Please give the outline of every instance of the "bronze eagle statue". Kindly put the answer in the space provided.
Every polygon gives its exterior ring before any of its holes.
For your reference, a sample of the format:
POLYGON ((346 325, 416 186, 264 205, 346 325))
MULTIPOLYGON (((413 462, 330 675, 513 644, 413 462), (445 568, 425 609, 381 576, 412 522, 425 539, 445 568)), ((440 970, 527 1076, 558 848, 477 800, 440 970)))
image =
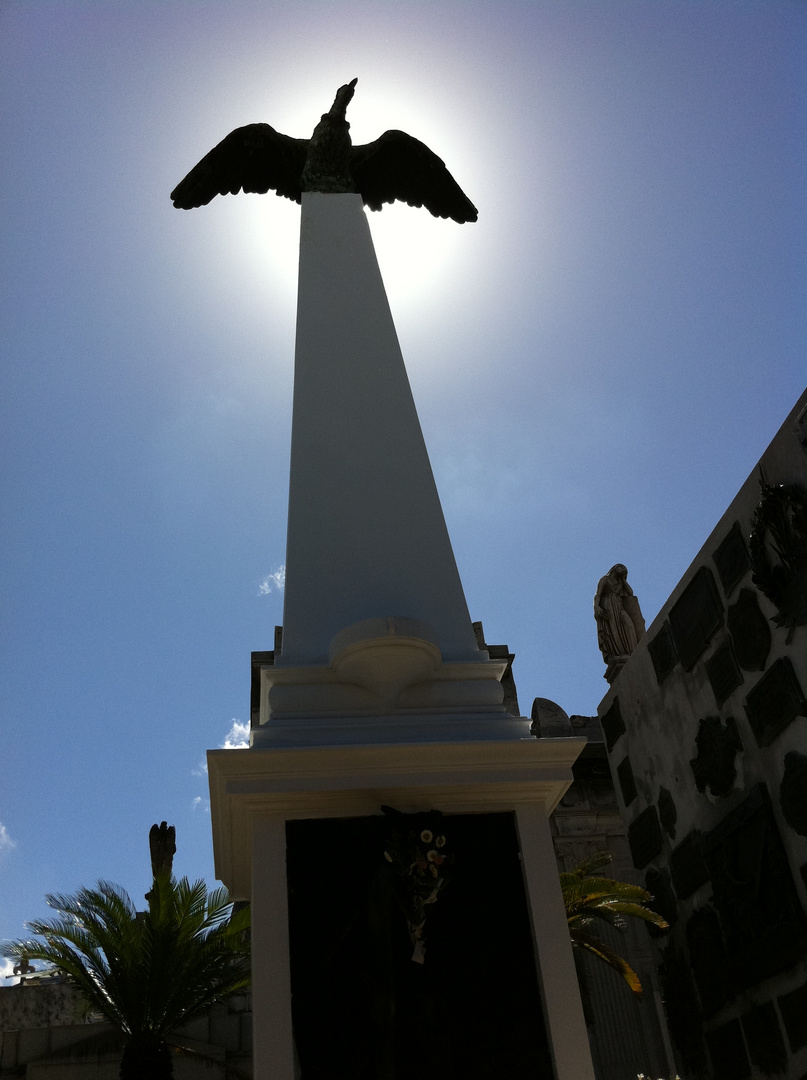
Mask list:
POLYGON ((216 195, 275 191, 277 195, 300 202, 302 191, 333 193, 359 193, 370 210, 381 210, 384 204, 399 200, 416 207, 423 206, 436 216, 463 223, 477 221, 478 212, 448 171, 443 161, 420 141, 401 131, 388 130, 372 143, 353 147, 345 111, 353 96, 357 78, 339 88, 330 111, 323 114, 310 139, 293 138, 278 132, 267 123, 254 123, 234 130, 203 158, 174 189, 170 196, 176 209, 189 209, 208 204, 216 195))

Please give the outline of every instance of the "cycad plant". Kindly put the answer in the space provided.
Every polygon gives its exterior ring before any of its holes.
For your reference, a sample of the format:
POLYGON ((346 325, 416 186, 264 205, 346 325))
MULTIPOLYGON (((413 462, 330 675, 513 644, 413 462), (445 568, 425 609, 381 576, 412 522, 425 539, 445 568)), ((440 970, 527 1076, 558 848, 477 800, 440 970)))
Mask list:
POLYGON ((612 861, 611 853, 603 850, 585 859, 572 871, 561 873, 560 878, 569 929, 573 945, 594 955, 619 972, 634 993, 640 996, 642 989, 640 979, 628 962, 590 930, 596 919, 621 929, 625 928, 626 918, 638 918, 665 930, 669 926, 662 916, 646 905, 653 897, 641 887, 596 874, 612 861))
POLYGON ((193 1053, 174 1041, 171 1048, 167 1041, 179 1026, 205 1012, 212 1005, 249 986, 248 906, 234 913, 226 889, 209 892, 203 881, 176 880, 168 870, 155 874, 146 912, 137 912, 125 890, 102 880, 93 889, 81 888, 73 895, 49 895, 46 902, 58 913, 53 919, 27 924, 34 938, 4 945, 5 954, 15 959, 42 960, 73 980, 91 1006, 117 1029, 123 1040, 120 1080, 169 1080, 173 1076, 172 1049, 193 1053))

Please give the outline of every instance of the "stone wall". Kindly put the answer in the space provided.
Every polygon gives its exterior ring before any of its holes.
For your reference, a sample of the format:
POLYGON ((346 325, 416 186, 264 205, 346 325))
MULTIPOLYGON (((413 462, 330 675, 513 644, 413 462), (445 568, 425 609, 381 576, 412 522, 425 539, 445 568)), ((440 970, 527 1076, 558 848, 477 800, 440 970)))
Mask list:
POLYGON ((657 951, 668 1014, 683 1075, 724 1080, 769 1076, 798 1080, 807 1074, 807 624, 807 401, 805 393, 613 683, 598 709, 635 867, 673 927, 669 939, 657 951))
MULTIPOLYGON (((27 1080, 117 1080, 121 1055, 113 1029, 90 1014, 78 991, 70 983, 46 983, 34 981, 0 989, 0 1077, 23 1077, 27 1080)), ((250 1076, 252 1068, 252 1015, 249 995, 241 995, 210 1009, 206 1015, 180 1029, 178 1039, 184 1045, 215 1059, 229 1062, 250 1076)), ((175 1080, 208 1080, 218 1072, 199 1062, 178 1054, 174 1062, 175 1080)))

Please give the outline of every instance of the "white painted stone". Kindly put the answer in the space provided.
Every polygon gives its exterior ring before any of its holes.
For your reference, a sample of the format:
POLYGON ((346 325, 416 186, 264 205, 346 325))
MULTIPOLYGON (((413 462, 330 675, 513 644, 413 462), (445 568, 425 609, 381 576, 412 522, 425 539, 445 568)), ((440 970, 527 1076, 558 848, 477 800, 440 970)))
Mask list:
POLYGON ((303 193, 283 640, 278 666, 328 664, 328 649, 336 633, 363 620, 396 616, 418 619, 432 625, 445 660, 481 660, 478 650, 360 196, 303 193))
POLYGON ((250 831, 251 847, 250 870, 253 1030, 253 1073, 255 1077, 270 1080, 295 1080, 291 1000, 291 975, 288 920, 285 820, 281 817, 264 815, 255 818, 250 831))
POLYGON ((541 990, 542 1005, 557 1077, 561 1080, 595 1080, 572 949, 547 813, 540 804, 523 803, 516 806, 516 819, 541 990))
MULTIPOLYGON (((568 942, 547 818, 572 781, 571 766, 586 740, 530 738, 530 721, 506 711, 500 680, 507 666, 477 646, 359 195, 303 194, 284 621, 282 647, 261 669, 259 721, 249 749, 208 753, 216 873, 235 897, 252 898, 255 1077, 259 1080, 294 1080, 285 863, 285 822, 293 819, 370 816, 387 804, 407 813, 437 809, 447 814, 517 811, 533 922, 548 915, 548 930, 536 930, 544 986, 550 1026, 569 1022, 562 1003, 580 1011, 571 952, 549 941, 560 932, 568 942), (537 827, 537 840, 524 833, 537 827)), ((550 1032, 560 1080, 591 1080, 584 1032, 575 1019, 569 1032, 550 1032)))

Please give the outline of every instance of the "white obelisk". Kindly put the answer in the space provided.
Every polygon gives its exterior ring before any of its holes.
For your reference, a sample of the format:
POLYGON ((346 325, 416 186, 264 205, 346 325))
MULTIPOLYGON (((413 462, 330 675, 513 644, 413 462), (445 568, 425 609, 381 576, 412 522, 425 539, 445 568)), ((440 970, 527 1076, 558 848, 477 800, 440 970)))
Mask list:
POLYGON ((258 707, 249 749, 208 752, 216 871, 235 896, 252 899, 254 1074, 257 1080, 294 1080, 285 858, 285 822, 295 818, 373 816, 383 803, 407 811, 439 809, 446 813, 514 812, 520 842, 547 1028, 558 1080, 594 1080, 547 816, 571 782, 571 767, 585 739, 534 739, 526 718, 513 717, 504 707, 500 679, 506 666, 478 649, 359 194, 303 193, 283 643, 259 668, 258 707))

